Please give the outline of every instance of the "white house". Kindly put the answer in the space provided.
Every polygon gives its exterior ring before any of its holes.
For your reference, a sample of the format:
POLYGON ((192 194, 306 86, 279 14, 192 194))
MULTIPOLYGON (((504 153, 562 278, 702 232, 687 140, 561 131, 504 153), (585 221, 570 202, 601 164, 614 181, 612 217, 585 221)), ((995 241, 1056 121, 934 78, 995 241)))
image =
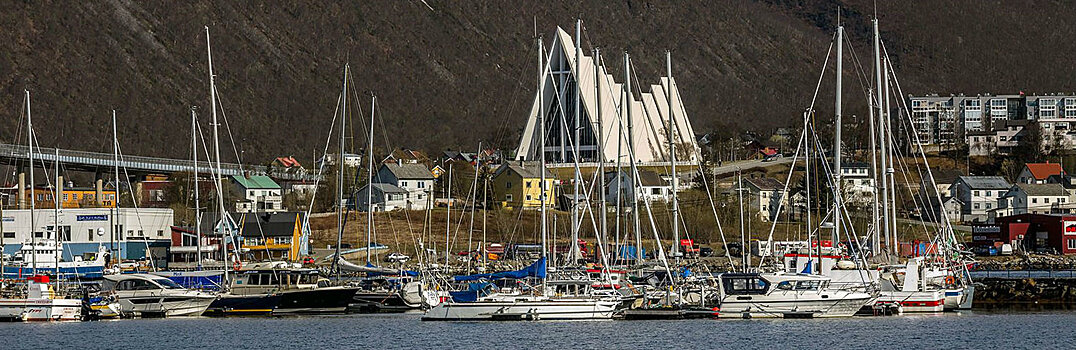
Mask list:
MULTIPOLYGON (((780 206, 789 204, 785 195, 784 184, 777 180, 772 178, 754 178, 752 179, 744 179, 743 184, 745 190, 749 191, 749 207, 759 215, 764 220, 769 221, 775 219, 779 213, 780 206)), ((782 211, 787 212, 791 209, 786 207, 782 211)))
POLYGON ((284 210, 282 202, 281 186, 267 176, 256 175, 252 176, 243 176, 237 175, 231 177, 244 199, 236 201, 236 211, 240 213, 259 212, 278 212, 284 210))
POLYGON ((425 165, 410 163, 397 162, 395 163, 383 163, 377 172, 372 182, 377 183, 390 184, 406 191, 404 195, 405 207, 420 209, 428 206, 429 198, 432 190, 435 177, 425 165))
MULTIPOLYGON (((639 170, 638 175, 640 185, 638 194, 633 196, 642 201, 652 202, 656 201, 667 202, 672 200, 672 192, 671 185, 654 172, 645 170, 639 170)), ((621 206, 627 206, 631 204, 627 199, 632 198, 634 193, 633 178, 630 171, 625 170, 619 173, 615 172, 608 172, 605 174, 606 188, 606 201, 612 205, 616 205, 618 195, 624 195, 621 206)))
POLYGON ((1003 178, 999 176, 959 176, 950 189, 950 196, 956 198, 963 204, 961 221, 966 222, 984 222, 989 220, 990 212, 997 207, 998 201, 1012 186, 1003 178))
POLYGON ((1026 163, 1020 174, 1017 177, 1017 182, 1027 184, 1044 184, 1049 182, 1049 178, 1054 175, 1063 176, 1066 174, 1059 163, 1026 163))
POLYGON ((367 211, 372 210, 376 212, 395 210, 401 208, 410 209, 420 209, 425 207, 409 207, 410 203, 407 199, 408 191, 394 185, 385 183, 373 183, 362 187, 356 194, 355 202, 357 203, 357 210, 362 211, 367 211), (368 193, 371 187, 373 188, 373 193, 368 193))
POLYGON ((164 251, 169 244, 174 217, 173 209, 157 208, 121 208, 117 210, 112 208, 79 208, 75 209, 60 209, 57 221, 53 209, 39 209, 34 212, 34 226, 31 230, 30 209, 11 209, 3 211, 3 254, 14 254, 22 245, 31 242, 31 231, 36 241, 60 239, 64 247, 63 257, 69 261, 76 256, 97 252, 100 245, 107 246, 115 242, 114 250, 119 257, 135 259, 146 256, 146 245, 150 245, 155 259, 168 258, 164 251))
POLYGON ((1059 184, 1029 184, 1021 183, 1015 185, 998 200, 998 207, 997 216, 1005 216, 1030 213, 1033 214, 1047 214, 1057 212, 1059 208, 1064 207, 1069 201, 1070 196, 1064 187, 1059 184))
POLYGON ((842 162, 841 174, 842 174, 841 180, 843 191, 843 198, 846 204, 864 204, 871 201, 875 190, 874 181, 871 175, 870 168, 870 164, 865 162, 842 162))

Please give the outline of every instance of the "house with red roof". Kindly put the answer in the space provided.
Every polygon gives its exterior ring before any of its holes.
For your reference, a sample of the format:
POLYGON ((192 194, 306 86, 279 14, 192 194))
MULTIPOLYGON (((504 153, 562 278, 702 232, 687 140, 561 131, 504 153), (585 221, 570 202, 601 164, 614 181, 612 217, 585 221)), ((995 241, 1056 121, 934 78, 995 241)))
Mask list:
POLYGON ((1017 178, 1017 183, 1032 184, 1044 184, 1048 183, 1048 179, 1052 176, 1056 175, 1062 177, 1066 174, 1059 163, 1048 163, 1026 163, 1024 168, 1017 178))

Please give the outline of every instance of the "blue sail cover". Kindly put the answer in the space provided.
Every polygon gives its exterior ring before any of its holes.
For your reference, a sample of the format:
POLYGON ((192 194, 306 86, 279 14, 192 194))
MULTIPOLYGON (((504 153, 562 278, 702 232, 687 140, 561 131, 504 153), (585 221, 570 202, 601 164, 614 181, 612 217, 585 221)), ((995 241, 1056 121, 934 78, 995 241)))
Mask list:
POLYGON ((520 270, 500 272, 469 275, 458 276, 454 276, 454 281, 475 281, 483 279, 495 280, 496 279, 520 279, 528 277, 541 278, 546 278, 547 274, 546 258, 543 257, 538 260, 529 266, 520 270))

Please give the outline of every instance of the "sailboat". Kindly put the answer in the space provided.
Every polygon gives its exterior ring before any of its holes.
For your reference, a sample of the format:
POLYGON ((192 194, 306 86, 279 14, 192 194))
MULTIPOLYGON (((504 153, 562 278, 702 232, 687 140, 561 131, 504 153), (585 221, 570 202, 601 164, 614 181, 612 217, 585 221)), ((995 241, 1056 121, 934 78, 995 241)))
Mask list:
MULTIPOLYGON (((60 249, 56 242, 43 242, 40 246, 33 235, 31 235, 30 248, 23 265, 28 265, 30 275, 21 275, 17 278, 26 278, 26 285, 25 294, 6 298, 0 298, 0 319, 5 319, 25 321, 65 321, 80 320, 82 316, 82 300, 65 298, 60 294, 58 279, 56 286, 50 285, 50 278, 39 270, 39 263, 44 263, 44 258, 51 258, 54 264, 52 273, 59 276, 65 271, 60 263, 60 249), (38 256, 39 251, 44 254, 49 256, 38 256)), ((28 89, 25 94, 26 117, 27 121, 30 168, 30 184, 34 183, 33 169, 34 155, 34 137, 31 114, 30 95, 28 89)), ((30 214, 31 228, 36 227, 34 223, 35 196, 30 196, 30 214)), ((8 266, 4 266, 6 274, 8 266)), ((22 249, 20 253, 27 251, 22 249)))
MULTIPOLYGON (((422 320, 524 320, 555 319, 610 319, 619 312, 622 300, 620 294, 614 291, 597 291, 592 289, 589 280, 581 284, 569 283, 550 283, 548 273, 549 245, 547 241, 547 200, 546 161, 545 152, 539 152, 541 172, 539 201, 540 205, 542 252, 538 260, 521 270, 458 276, 453 277, 454 282, 465 282, 468 287, 467 293, 453 293, 451 300, 438 304, 425 313, 422 320), (494 281, 511 280, 517 282, 511 286, 494 290, 494 281)), ((537 96, 539 108, 539 145, 546 145, 544 89, 548 71, 543 61, 543 44, 541 38, 536 38, 538 49, 538 81, 537 96)), ((577 246, 568 250, 573 259, 578 258, 577 246)), ((581 29, 581 23, 577 22, 577 38, 581 29)), ((577 65, 580 49, 577 43, 576 50, 577 65)), ((577 237, 572 237, 574 246, 577 237)))

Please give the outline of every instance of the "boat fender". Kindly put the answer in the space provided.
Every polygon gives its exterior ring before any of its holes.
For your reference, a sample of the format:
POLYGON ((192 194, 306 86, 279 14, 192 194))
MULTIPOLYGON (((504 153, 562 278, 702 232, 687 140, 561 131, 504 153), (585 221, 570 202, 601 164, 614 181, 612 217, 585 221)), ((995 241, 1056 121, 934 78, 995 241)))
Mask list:
POLYGON ((711 309, 712 313, 711 311, 712 316, 716 317, 720 316, 720 308, 718 307, 714 307, 711 309))
POLYGON ((955 277, 953 276, 947 276, 945 280, 947 285, 952 285, 956 284, 955 277))
POLYGON ((242 266, 242 262, 241 261, 237 261, 233 263, 233 270, 237 271, 241 270, 242 266))

